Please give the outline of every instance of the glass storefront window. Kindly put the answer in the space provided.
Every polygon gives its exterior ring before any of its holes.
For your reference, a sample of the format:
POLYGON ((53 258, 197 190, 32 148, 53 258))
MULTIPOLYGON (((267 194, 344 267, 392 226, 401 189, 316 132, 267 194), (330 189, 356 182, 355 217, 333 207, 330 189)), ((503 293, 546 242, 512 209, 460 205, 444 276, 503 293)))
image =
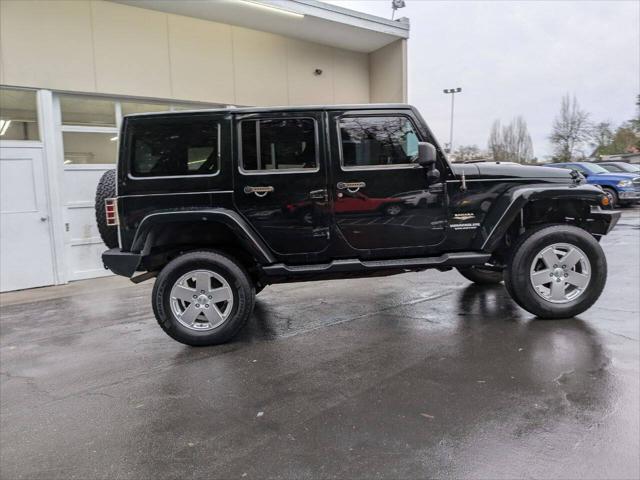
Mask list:
POLYGON ((117 158, 117 138, 115 134, 111 133, 63 132, 64 156, 64 165, 92 164, 112 164, 116 162, 117 158))
POLYGON ((60 102, 62 121, 62 125, 101 126, 116 126, 115 105, 114 101, 88 97, 80 96, 64 95, 60 97, 60 102))
POLYGON ((39 130, 37 110, 37 100, 35 91, 16 89, 0 88, 0 140, 39 140, 39 130))

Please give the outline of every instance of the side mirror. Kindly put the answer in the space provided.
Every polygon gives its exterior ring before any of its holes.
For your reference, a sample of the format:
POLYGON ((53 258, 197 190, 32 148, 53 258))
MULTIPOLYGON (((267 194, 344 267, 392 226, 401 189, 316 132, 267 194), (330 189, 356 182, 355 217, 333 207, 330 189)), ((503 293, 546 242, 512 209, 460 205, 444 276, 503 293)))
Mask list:
POLYGON ((418 142, 418 162, 421 166, 426 167, 433 167, 435 164, 437 156, 436 148, 433 144, 426 142, 418 142))

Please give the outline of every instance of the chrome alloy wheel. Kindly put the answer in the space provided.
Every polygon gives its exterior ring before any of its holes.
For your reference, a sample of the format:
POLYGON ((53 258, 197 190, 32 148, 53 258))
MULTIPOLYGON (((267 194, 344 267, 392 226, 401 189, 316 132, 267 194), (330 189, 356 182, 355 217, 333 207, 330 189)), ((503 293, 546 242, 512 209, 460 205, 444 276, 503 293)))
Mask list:
POLYGON ((546 301, 557 304, 563 304, 573 301, 585 292, 590 282, 591 276, 591 265, 585 253, 579 248, 573 245, 565 243, 556 243, 546 247, 535 256, 530 269, 530 277, 531 283, 536 293, 546 301))
POLYGON ((177 280, 171 290, 170 295, 171 306, 173 313, 179 322, 188 329, 199 331, 205 331, 214 329, 224 323, 231 313, 234 303, 233 292, 228 282, 220 275, 210 270, 195 270, 185 274, 177 280))
POLYGON ((402 207, 399 205, 389 205, 386 210, 387 214, 392 215, 390 216, 395 216, 401 213, 402 211, 402 207))

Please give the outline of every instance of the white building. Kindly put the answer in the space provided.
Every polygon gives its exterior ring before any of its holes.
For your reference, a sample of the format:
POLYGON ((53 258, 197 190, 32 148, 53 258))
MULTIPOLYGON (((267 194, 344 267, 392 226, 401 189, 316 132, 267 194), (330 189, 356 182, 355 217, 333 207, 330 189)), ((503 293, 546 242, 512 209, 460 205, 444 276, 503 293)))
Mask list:
POLYGON ((136 112, 232 105, 279 105, 390 102, 406 102, 408 20, 391 21, 312 0, 75 0, 39 1, 1 0, 0 13, 0 291, 49 285, 109 274, 101 265, 100 254, 105 248, 97 233, 94 217, 94 194, 97 181, 103 171, 115 167, 118 128, 123 115, 136 112))

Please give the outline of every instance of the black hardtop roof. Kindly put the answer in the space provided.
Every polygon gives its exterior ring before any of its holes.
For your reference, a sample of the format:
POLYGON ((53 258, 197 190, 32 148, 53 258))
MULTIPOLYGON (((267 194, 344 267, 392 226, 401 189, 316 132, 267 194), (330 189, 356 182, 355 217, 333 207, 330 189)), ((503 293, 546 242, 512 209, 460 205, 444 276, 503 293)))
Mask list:
POLYGON ((233 107, 206 109, 167 111, 143 113, 137 113, 125 115, 125 117, 136 117, 145 116, 168 115, 195 114, 218 113, 240 114, 263 113, 297 112, 312 111, 351 110, 358 110, 411 109, 415 109, 411 105, 398 103, 386 103, 382 104, 357 104, 335 105, 315 105, 293 106, 255 107, 233 107))

